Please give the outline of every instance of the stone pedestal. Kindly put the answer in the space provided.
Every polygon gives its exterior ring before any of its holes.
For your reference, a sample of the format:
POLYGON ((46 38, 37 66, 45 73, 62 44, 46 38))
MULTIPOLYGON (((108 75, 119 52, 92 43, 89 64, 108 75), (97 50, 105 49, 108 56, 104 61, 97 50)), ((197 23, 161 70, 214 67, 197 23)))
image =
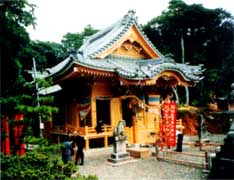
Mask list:
POLYGON ((112 152, 111 157, 107 159, 107 161, 110 165, 115 166, 127 163, 132 161, 134 159, 128 155, 130 154, 126 151, 126 137, 124 133, 125 120, 120 120, 117 127, 115 128, 113 132, 114 139, 113 154, 112 152))
POLYGON ((110 158, 107 159, 109 160, 107 160, 109 164, 114 166, 124 164, 129 162, 133 159, 126 150, 126 137, 124 136, 118 136, 120 137, 115 137, 114 145, 113 150, 113 154, 112 152, 110 158))

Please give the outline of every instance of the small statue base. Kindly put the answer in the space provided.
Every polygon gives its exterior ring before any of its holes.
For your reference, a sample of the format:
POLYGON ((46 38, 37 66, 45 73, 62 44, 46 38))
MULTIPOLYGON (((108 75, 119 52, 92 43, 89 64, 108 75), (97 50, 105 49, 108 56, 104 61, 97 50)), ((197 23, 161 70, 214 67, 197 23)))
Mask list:
POLYGON ((107 159, 107 163, 110 165, 115 166, 117 166, 129 163, 131 162, 135 162, 137 160, 135 159, 128 154, 130 153, 125 152, 127 153, 112 153, 110 158, 107 159))
POLYGON ((126 153, 112 153, 111 155, 111 159, 118 160, 123 159, 127 157, 129 157, 129 153, 125 152, 126 153))
POLYGON ((115 128, 113 133, 114 139, 113 153, 111 153, 111 157, 107 159, 107 163, 113 166, 116 166, 128 163, 133 161, 134 160, 129 154, 126 150, 126 137, 124 133, 125 120, 120 120, 117 127, 115 128))

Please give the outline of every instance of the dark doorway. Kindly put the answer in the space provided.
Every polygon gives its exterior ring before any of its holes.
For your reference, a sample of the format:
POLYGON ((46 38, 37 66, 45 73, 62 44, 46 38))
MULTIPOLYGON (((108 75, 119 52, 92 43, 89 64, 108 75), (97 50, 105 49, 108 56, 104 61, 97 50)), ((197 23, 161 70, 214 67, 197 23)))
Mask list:
POLYGON ((96 107, 97 113, 96 111, 97 115, 97 123, 99 120, 103 120, 103 123, 106 124, 110 125, 110 100, 102 100, 96 99, 96 107))
POLYGON ((130 99, 128 98, 129 99, 122 100, 122 112, 123 120, 125 120, 126 124, 126 126, 131 127, 132 125, 132 116, 133 114, 132 109, 129 108, 129 103, 130 99))

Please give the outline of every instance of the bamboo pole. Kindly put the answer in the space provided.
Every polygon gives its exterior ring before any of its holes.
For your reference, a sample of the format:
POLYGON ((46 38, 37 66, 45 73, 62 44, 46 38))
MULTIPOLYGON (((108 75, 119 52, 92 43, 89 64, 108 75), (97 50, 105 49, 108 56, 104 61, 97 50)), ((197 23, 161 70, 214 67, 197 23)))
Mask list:
POLYGON ((199 153, 194 153, 184 152, 180 152, 172 151, 162 150, 163 153, 167 153, 176 154, 187 155, 192 156, 205 157, 205 153, 201 154, 202 153, 197 154, 199 153))

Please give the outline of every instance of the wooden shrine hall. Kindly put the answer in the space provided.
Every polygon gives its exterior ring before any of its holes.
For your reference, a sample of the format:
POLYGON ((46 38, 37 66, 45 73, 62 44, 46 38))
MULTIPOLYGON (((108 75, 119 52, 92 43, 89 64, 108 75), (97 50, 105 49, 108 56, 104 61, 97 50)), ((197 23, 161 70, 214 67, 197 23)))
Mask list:
POLYGON ((177 63, 173 60, 163 56, 149 40, 144 33, 138 23, 134 11, 129 11, 125 16, 115 23, 91 36, 85 41, 76 54, 71 55, 66 59, 57 65, 47 70, 47 74, 45 78, 52 78, 54 85, 59 85, 62 89, 54 93, 56 106, 59 107, 59 112, 53 115, 53 121, 49 129, 51 138, 58 139, 69 131, 74 132, 78 131, 86 140, 86 149, 90 148, 90 139, 100 138, 104 138, 104 146, 108 146, 108 137, 112 137, 112 129, 117 126, 119 120, 125 120, 126 123, 125 132, 129 144, 144 144, 151 143, 155 141, 153 134, 159 131, 159 124, 161 117, 161 108, 160 99, 168 88, 176 86, 193 86, 201 80, 203 70, 201 65, 190 65, 177 63), (95 127, 98 125, 102 126, 102 132, 97 133, 95 127), (102 124, 98 124, 100 120, 102 120, 102 124))

